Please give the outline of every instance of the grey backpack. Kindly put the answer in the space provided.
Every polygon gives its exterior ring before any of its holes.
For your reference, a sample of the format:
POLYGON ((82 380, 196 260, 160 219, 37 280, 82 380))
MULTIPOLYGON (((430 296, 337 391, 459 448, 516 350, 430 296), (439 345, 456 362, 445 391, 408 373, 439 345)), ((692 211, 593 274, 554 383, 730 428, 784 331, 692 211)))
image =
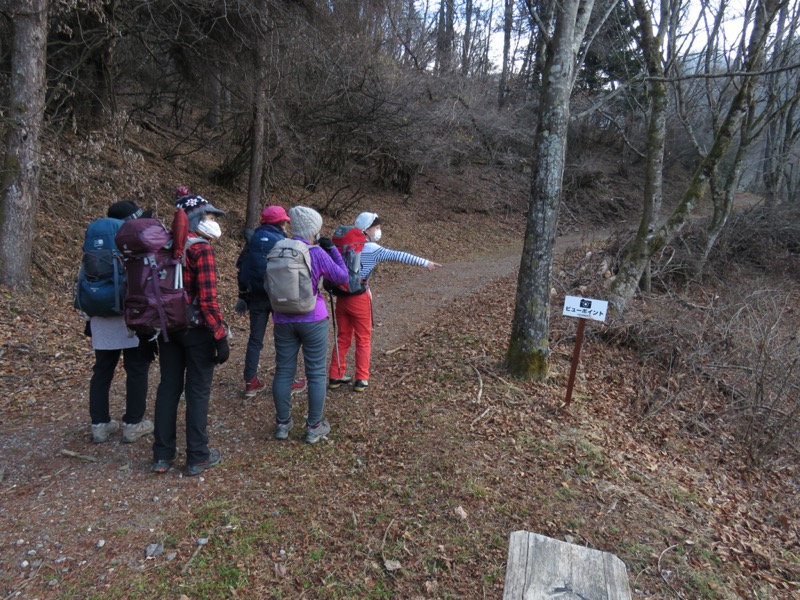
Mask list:
POLYGON ((308 245, 301 241, 289 239, 277 241, 267 256, 266 261, 266 267, 265 288, 270 300, 273 312, 287 314, 307 314, 315 309, 317 297, 317 286, 312 277, 311 259, 308 245))

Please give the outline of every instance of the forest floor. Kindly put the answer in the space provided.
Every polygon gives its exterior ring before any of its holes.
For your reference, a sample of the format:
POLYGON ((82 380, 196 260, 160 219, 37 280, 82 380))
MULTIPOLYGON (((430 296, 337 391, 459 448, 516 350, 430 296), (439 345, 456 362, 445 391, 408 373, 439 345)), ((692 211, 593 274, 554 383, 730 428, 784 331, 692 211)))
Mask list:
MULTIPOLYGON (((666 409, 658 415, 641 411, 643 367, 633 350, 604 342, 600 324, 589 326, 572 406, 561 411, 574 342, 575 321, 560 316, 559 303, 578 281, 590 281, 587 293, 601 289, 603 277, 595 261, 604 253, 597 227, 570 226, 559 238, 553 301, 551 375, 543 384, 510 379, 502 367, 510 329, 524 221, 524 190, 501 208, 495 204, 499 182, 463 177, 459 182, 422 180, 411 199, 375 193, 356 210, 373 210, 385 217, 383 245, 421 255, 445 265, 434 272, 392 265, 375 275, 375 327, 371 387, 361 395, 345 388, 329 392, 325 412, 333 427, 328 441, 309 447, 297 427, 285 443, 271 439, 275 412, 268 392, 244 403, 242 369, 248 319, 233 313, 240 198, 198 190, 229 211, 229 236, 217 245, 222 308, 234 331, 231 359, 215 372, 209 430, 210 445, 221 450, 223 463, 201 476, 187 479, 176 469, 161 477, 150 473, 151 442, 91 444, 87 394, 93 356, 68 292, 75 250, 35 254, 39 275, 29 295, 0 290, 0 588, 2 598, 319 598, 502 598, 509 533, 527 530, 614 553, 625 561, 634 598, 791 598, 800 592, 798 464, 785 461, 763 470, 748 469, 736 445, 682 426, 666 409), (474 199, 471 211, 457 210, 459 193, 474 199)), ((49 238, 75 242, 92 215, 70 215, 70 224, 43 228, 49 238)), ((125 408, 122 370, 113 387, 112 415, 119 417, 125 408)), ((261 360, 262 374, 270 381, 274 362, 270 326, 261 360)), ((51 198, 43 207, 45 226, 64 213, 64 202, 51 198)), ((293 405, 295 421, 303 421, 304 396, 293 405)), ((151 370, 150 413, 160 369, 151 370)), ((103 202, 95 200, 87 211, 102 212, 103 202)), ((713 404, 717 391, 703 390, 713 404)))

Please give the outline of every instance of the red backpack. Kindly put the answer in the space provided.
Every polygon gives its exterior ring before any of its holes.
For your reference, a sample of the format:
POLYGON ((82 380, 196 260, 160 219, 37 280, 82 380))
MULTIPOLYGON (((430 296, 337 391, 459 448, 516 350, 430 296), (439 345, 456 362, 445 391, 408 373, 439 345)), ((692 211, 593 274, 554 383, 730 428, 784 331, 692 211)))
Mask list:
POLYGON ((367 291, 368 287, 367 281, 361 277, 361 255, 366 239, 365 235, 357 226, 341 225, 335 229, 332 238, 333 243, 339 248, 348 271, 349 278, 347 284, 341 285, 334 285, 327 282, 326 289, 335 295, 359 295, 367 291))
POLYGON ((190 309, 187 293, 183 286, 183 270, 185 249, 192 244, 206 241, 200 238, 188 239, 188 221, 183 210, 177 210, 170 230, 158 219, 135 219, 124 223, 117 233, 115 241, 125 260, 127 287, 124 299, 124 315, 127 326, 137 334, 154 339, 161 333, 168 342, 168 333, 187 328, 191 321, 190 309))

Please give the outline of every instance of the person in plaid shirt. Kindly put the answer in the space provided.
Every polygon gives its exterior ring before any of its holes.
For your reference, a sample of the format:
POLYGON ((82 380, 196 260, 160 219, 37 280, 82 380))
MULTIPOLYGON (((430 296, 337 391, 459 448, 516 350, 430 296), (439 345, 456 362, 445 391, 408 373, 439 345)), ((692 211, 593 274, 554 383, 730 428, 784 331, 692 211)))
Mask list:
POLYGON ((217 283, 215 257, 210 242, 221 237, 221 230, 215 216, 225 214, 199 195, 180 194, 175 207, 185 211, 189 222, 189 242, 186 250, 183 280, 190 304, 191 322, 187 329, 170 334, 169 342, 159 338, 159 356, 161 376, 155 403, 155 423, 152 470, 156 473, 166 473, 177 456, 177 415, 181 394, 185 391, 186 409, 186 475, 198 475, 221 461, 220 451, 208 447, 207 424, 211 387, 215 365, 225 363, 229 357, 227 332, 217 300, 217 283))

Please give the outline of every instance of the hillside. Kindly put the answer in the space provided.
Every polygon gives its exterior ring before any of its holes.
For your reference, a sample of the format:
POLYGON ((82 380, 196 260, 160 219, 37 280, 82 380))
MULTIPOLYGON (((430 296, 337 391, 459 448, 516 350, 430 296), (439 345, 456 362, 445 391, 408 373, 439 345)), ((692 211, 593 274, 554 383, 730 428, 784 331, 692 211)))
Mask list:
MULTIPOLYGON (((309 447, 293 434, 288 445, 271 440, 274 411, 269 394, 243 405, 241 371, 248 320, 235 314, 235 259, 240 247, 245 191, 206 184, 215 157, 196 153, 169 163, 158 159, 159 140, 142 131, 134 146, 103 137, 73 141, 48 153, 35 249, 35 286, 29 295, 2 290, 0 353, 0 589, 5 597, 44 598, 155 596, 161 598, 501 598, 509 532, 524 529, 612 552, 625 561, 636 598, 790 598, 800 590, 797 461, 778 460, 771 469, 748 469, 733 429, 720 422, 715 436, 686 412, 688 401, 661 404, 646 392, 673 384, 670 371, 633 344, 610 337, 611 328, 589 325, 572 407, 560 412, 576 327, 557 310, 564 293, 603 294, 601 264, 617 251, 613 243, 587 242, 594 231, 630 225, 630 202, 639 184, 596 159, 592 177, 573 194, 563 213, 552 322, 552 376, 543 384, 511 380, 502 368, 513 308, 516 264, 527 196, 527 174, 474 167, 421 175, 410 198, 374 188, 367 172, 356 173, 363 198, 337 220, 349 221, 361 210, 377 211, 385 221, 383 243, 445 264, 435 273, 396 267, 376 275, 376 345, 370 390, 360 395, 343 388, 329 393, 325 412, 333 427, 329 442, 309 447), (229 212, 217 247, 222 309, 234 331, 231 360, 215 373, 209 432, 212 446, 222 450, 223 464, 199 478, 151 475, 149 443, 92 445, 88 431, 88 385, 93 357, 70 297, 84 228, 111 202, 128 197, 168 215, 172 188, 180 182, 229 212), (149 545, 162 543, 163 553, 146 558, 149 545)), ((706 314, 691 307, 735 287, 720 278, 700 289, 688 287, 681 303, 667 296, 643 295, 628 326, 629 338, 669 344, 706 314)), ((710 382, 684 392, 711 414, 724 402, 719 387, 710 382)), ((298 201, 313 205, 323 200, 288 186, 275 191, 274 201, 288 207, 298 201)), ((274 359, 268 330, 261 371, 269 378, 274 359)), ((124 387, 115 381, 115 412, 121 411, 124 387)), ((151 372, 151 403, 159 377, 157 365, 151 372)), ((292 407, 296 419, 304 413, 303 401, 292 407)), ((327 233, 339 221, 326 216, 327 233)), ((797 282, 782 281, 793 294, 797 282)))

